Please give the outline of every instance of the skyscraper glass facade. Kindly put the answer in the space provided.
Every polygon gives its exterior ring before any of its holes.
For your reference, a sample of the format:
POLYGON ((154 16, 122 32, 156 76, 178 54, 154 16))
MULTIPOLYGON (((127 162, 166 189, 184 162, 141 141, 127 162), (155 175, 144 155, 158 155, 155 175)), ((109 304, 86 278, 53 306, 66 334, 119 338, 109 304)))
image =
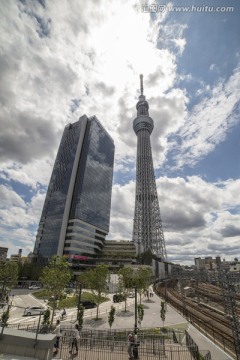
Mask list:
POLYGON ((88 118, 84 115, 76 123, 66 126, 62 138, 54 166, 48 189, 37 234, 34 252, 40 262, 46 262, 54 255, 64 255, 69 258, 95 257, 102 248, 102 244, 109 230, 112 182, 114 154, 114 145, 113 141, 96 117, 88 118))

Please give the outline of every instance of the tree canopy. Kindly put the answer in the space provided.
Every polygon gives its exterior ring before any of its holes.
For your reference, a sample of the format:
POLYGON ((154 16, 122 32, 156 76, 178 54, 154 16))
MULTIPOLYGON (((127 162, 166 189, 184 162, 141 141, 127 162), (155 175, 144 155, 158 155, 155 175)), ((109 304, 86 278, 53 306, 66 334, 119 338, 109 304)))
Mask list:
MULTIPOLYGON (((57 306, 57 303, 60 299, 63 294, 64 289, 70 280, 72 275, 67 260, 63 257, 53 256, 48 266, 43 268, 42 273, 40 278, 45 288, 47 294, 53 301, 53 313, 57 306)), ((52 315, 51 325, 53 321, 53 315, 52 315)))
POLYGON ((8 262, 0 262, 0 274, 1 292, 1 296, 2 300, 4 300, 8 292, 10 292, 13 286, 17 283, 18 277, 18 273, 19 267, 18 269, 18 264, 19 263, 10 261, 8 262))
POLYGON ((125 296, 125 313, 127 310, 127 297, 130 290, 136 286, 136 284, 135 280, 133 276, 133 269, 129 267, 122 267, 118 272, 119 277, 118 290, 121 293, 125 296))
POLYGON ((108 267, 105 265, 99 265, 92 269, 88 270, 80 275, 78 281, 80 281, 83 283, 84 287, 88 288, 91 292, 94 300, 97 305, 97 310, 96 319, 100 318, 99 317, 99 306, 102 301, 102 294, 106 294, 106 293, 108 289, 108 267))
MULTIPOLYGON (((133 288, 137 288, 137 290, 140 295, 140 303, 141 301, 141 296, 144 291, 147 290, 152 281, 152 271, 150 267, 141 267, 137 269, 134 269, 130 267, 125 267, 121 269, 120 269, 118 273, 119 275, 119 292, 123 292, 127 298, 129 290, 130 292, 133 288)), ((126 310, 126 299, 125 301, 125 312, 126 310)))

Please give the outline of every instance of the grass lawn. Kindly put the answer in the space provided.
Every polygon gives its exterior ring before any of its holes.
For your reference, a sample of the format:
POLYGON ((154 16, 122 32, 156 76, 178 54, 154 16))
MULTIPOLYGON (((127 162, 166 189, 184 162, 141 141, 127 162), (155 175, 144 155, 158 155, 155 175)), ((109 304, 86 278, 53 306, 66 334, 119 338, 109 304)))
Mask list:
MULTIPOLYGON (((60 300, 59 303, 58 307, 61 308, 68 308, 77 307, 78 301, 78 295, 74 295, 76 294, 69 296, 60 300)), ((39 299, 43 299, 48 300, 48 305, 50 306, 53 304, 52 303, 51 299, 49 299, 45 290, 40 290, 42 291, 39 291, 32 293, 32 295, 39 299)), ((81 300, 83 301, 88 300, 90 301, 94 301, 93 295, 91 293, 87 292, 83 292, 81 295, 81 300)), ((100 302, 104 302, 109 300, 110 299, 106 297, 102 297, 100 302)))

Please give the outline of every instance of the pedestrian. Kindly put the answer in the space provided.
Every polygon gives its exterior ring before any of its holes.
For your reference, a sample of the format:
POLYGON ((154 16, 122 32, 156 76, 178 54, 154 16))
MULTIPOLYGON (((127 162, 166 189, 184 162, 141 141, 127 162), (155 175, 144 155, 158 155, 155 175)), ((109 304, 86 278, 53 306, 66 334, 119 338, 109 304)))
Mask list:
POLYGON ((135 359, 139 359, 138 354, 138 352, 139 342, 137 333, 138 329, 136 329, 134 336, 134 341, 133 348, 132 352, 133 350, 133 358, 135 359))
POLYGON ((129 333, 128 338, 128 351, 129 359, 133 359, 134 358, 133 355, 133 348, 135 340, 134 334, 133 333, 129 333))
POLYGON ((61 315, 62 321, 65 316, 66 318, 66 312, 65 308, 64 308, 61 315))
POLYGON ((73 348, 74 346, 76 350, 76 354, 78 354, 78 342, 80 338, 79 332, 79 328, 78 324, 76 324, 72 334, 71 344, 71 348, 69 352, 71 353, 73 352, 73 348))
POLYGON ((56 327, 54 331, 53 332, 55 335, 56 333, 56 340, 54 346, 55 349, 53 353, 55 355, 57 354, 59 350, 59 346, 61 335, 60 320, 57 320, 56 325, 56 327))

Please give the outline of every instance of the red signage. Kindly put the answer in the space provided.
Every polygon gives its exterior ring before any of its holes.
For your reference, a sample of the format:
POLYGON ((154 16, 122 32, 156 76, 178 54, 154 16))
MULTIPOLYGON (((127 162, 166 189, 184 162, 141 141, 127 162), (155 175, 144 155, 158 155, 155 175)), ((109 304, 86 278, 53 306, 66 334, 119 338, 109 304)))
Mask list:
POLYGON ((64 255, 64 257, 76 260, 80 260, 83 261, 88 260, 88 257, 87 256, 75 255, 64 255))
POLYGON ((87 256, 73 255, 73 259, 82 260, 84 261, 88 259, 88 257, 87 256))

